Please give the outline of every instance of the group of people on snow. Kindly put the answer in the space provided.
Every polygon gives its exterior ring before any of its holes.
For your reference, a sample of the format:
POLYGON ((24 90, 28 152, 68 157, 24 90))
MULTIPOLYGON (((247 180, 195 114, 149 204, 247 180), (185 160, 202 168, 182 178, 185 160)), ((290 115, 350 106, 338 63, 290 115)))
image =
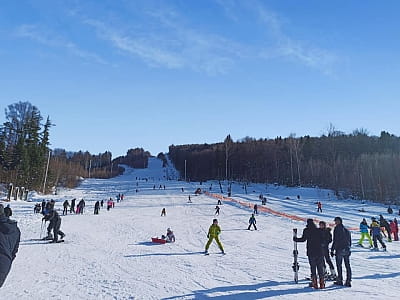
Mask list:
POLYGON ((326 227, 326 223, 323 221, 319 221, 319 229, 315 224, 313 219, 307 219, 307 224, 301 237, 294 236, 293 239, 296 242, 303 242, 307 241, 307 252, 311 273, 311 286, 316 289, 325 289, 325 278, 327 274, 325 262, 327 263, 330 269, 331 277, 336 277, 335 285, 344 285, 351 288, 351 283, 352 275, 350 263, 351 248, 351 235, 348 229, 343 226, 341 217, 334 217, 335 226, 332 238, 331 229, 326 227), (329 256, 329 244, 332 242, 330 253, 331 257, 335 256, 336 260, 337 274, 336 273, 332 262, 329 256), (346 270, 346 279, 343 284, 343 273, 342 268, 343 260, 346 270))

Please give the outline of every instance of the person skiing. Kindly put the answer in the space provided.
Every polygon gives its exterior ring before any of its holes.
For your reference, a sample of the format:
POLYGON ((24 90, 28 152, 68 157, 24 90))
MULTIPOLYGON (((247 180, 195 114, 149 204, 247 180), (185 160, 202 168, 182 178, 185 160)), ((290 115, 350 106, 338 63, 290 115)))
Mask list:
POLYGON ((75 198, 71 200, 70 211, 70 213, 75 213, 75 210, 76 198, 75 198))
POLYGON ((7 218, 10 218, 8 217, 12 216, 12 210, 10 206, 10 204, 8 204, 4 209, 4 213, 7 218))
POLYGON ((294 236, 292 241, 299 242, 303 242, 307 241, 307 254, 311 272, 311 279, 312 281, 311 286, 316 289, 318 289, 317 276, 318 271, 319 283, 319 288, 321 289, 325 288, 325 284, 323 263, 322 240, 322 231, 318 229, 314 223, 313 219, 307 219, 307 223, 306 227, 303 231, 302 237, 298 237, 294 236))
POLYGON ((350 261, 351 249, 350 251, 351 243, 351 235, 348 229, 343 226, 342 219, 339 217, 335 217, 334 220, 335 224, 336 224, 333 235, 333 241, 331 249, 331 256, 336 255, 337 279, 334 283, 336 285, 343 285, 342 263, 344 262, 346 270, 346 281, 344 285, 351 288, 352 271, 351 270, 350 261))
POLYGON ((258 214, 258 208, 257 204, 254 204, 254 209, 253 214, 258 214))
POLYGON ((208 240, 205 247, 205 253, 207 256, 209 247, 214 239, 215 239, 216 242, 222 253, 223 254, 225 254, 223 247, 219 239, 219 234, 221 233, 221 229, 219 225, 218 226, 218 221, 217 219, 213 219, 213 223, 209 228, 209 230, 207 236, 208 240))
POLYGON ((175 241, 175 236, 173 232, 170 228, 167 228, 167 232, 166 235, 162 235, 162 239, 166 240, 167 243, 174 243, 175 241))
POLYGON ((215 208, 215 215, 219 215, 220 209, 221 208, 217 205, 215 208))
POLYGON ((321 212, 322 214, 322 204, 319 200, 317 203, 317 212, 321 212))
POLYGON ((388 242, 392 242, 391 235, 391 231, 390 226, 386 219, 381 215, 380 214, 379 224, 380 222, 380 227, 384 227, 388 235, 387 234, 388 242))
POLYGON ((255 230, 257 230, 256 224, 256 220, 254 216, 254 215, 253 213, 249 220, 249 225, 247 230, 250 230, 251 226, 252 225, 253 225, 255 230))
POLYGON ((162 207, 161 216, 166 216, 166 210, 167 209, 163 208, 162 207))
POLYGON ((377 251, 378 249, 377 241, 379 241, 384 251, 386 251, 386 246, 382 239, 380 224, 377 221, 375 217, 372 217, 371 220, 372 222, 370 226, 371 232, 372 237, 374 246, 373 250, 377 251))
POLYGON ((21 233, 17 225, 17 222, 6 217, 4 211, 4 206, 0 203, 0 288, 2 287, 9 273, 19 247, 21 233))
POLYGON ((99 200, 98 202, 97 200, 94 207, 94 213, 95 215, 99 214, 100 204, 99 200))
POLYGON ((60 230, 61 222, 61 218, 55 209, 51 209, 43 218, 45 221, 49 221, 49 225, 47 229, 48 233, 48 237, 45 239, 50 239, 51 235, 51 230, 53 230, 53 235, 52 240, 53 244, 58 242, 58 235, 60 235, 62 240, 65 236, 65 234, 60 230))
POLYGON ((69 206, 70 208, 70 205, 68 201, 69 200, 65 200, 63 204, 63 215, 67 215, 68 209, 69 206))
POLYGON ((319 227, 322 232, 322 245, 321 243, 322 248, 323 256, 325 260, 323 264, 324 270, 324 275, 329 278, 329 277, 332 279, 336 279, 336 273, 331 259, 329 253, 329 245, 332 241, 332 238, 331 229, 326 227, 326 222, 322 221, 319 222, 319 227), (329 265, 330 270, 330 275, 327 274, 326 269, 325 262, 329 265))
POLYGON ((218 199, 217 204, 218 205, 222 205, 222 203, 220 199, 218 199))
POLYGON ((369 228, 370 228, 368 224, 367 223, 365 218, 363 218, 363 219, 359 226, 361 234, 361 236, 358 242, 359 247, 364 245, 362 244, 365 238, 367 238, 369 242, 371 248, 373 247, 373 243, 371 237, 369 233, 369 228))

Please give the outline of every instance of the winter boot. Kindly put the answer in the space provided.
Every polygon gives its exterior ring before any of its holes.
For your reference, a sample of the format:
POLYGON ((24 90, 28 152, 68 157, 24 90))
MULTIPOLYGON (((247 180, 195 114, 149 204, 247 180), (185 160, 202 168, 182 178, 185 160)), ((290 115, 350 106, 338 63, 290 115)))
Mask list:
POLYGON ((351 282, 350 281, 346 281, 345 284, 346 287, 351 287, 351 282))
POLYGON ((312 279, 312 286, 314 289, 318 289, 317 279, 318 278, 314 277, 312 279))
POLYGON ((320 288, 319 286, 320 289, 324 289, 325 287, 325 282, 324 278, 320 278, 319 281, 320 288))

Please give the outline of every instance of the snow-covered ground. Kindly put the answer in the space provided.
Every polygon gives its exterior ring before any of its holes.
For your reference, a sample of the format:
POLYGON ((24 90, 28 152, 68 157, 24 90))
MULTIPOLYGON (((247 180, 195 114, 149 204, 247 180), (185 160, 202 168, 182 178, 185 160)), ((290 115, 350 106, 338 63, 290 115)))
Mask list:
MULTIPOLYGON (((400 273, 400 242, 387 243, 388 252, 372 252, 366 248, 352 247, 351 263, 353 271, 353 288, 334 287, 328 282, 326 290, 312 290, 304 279, 297 284, 293 282, 292 260, 292 228, 297 227, 301 233, 305 223, 261 212, 257 217, 258 232, 246 230, 252 210, 248 207, 227 201, 221 207, 221 213, 218 217, 222 232, 220 237, 227 254, 221 255, 216 245, 212 244, 209 257, 203 255, 207 229, 212 221, 217 200, 205 195, 194 196, 194 190, 199 187, 208 191, 212 182, 200 184, 165 180, 166 172, 160 160, 152 159, 147 170, 128 169, 122 176, 108 180, 88 179, 77 189, 60 191, 58 195, 43 198, 57 200, 56 207, 62 210, 62 201, 74 198, 86 200, 87 207, 84 215, 69 215, 62 217, 62 229, 66 234, 65 243, 47 244, 37 240, 41 234, 41 215, 33 213, 33 202, 12 201, 13 218, 17 220, 22 233, 20 248, 4 287, 0 289, 0 299, 210 299, 295 299, 344 299, 397 299, 400 273), (104 207, 97 216, 93 214, 94 201, 114 197, 119 193, 124 193, 125 199, 108 212, 104 207), (161 245, 150 243, 151 237, 163 235, 170 226, 176 235, 176 243, 161 245), (162 207, 166 208, 166 217, 160 217, 162 207), (193 203, 187 203, 189 194, 193 203)), ((253 184, 247 187, 247 195, 241 184, 232 184, 232 198, 240 201, 261 204, 257 197, 261 192, 269 199, 266 206, 274 210, 303 217, 321 219, 331 223, 335 216, 341 216, 348 227, 357 227, 363 217, 369 218, 381 214, 391 219, 395 216, 386 214, 386 208, 377 204, 338 200, 332 198, 332 192, 316 189, 278 187, 253 184), (319 199, 323 204, 323 213, 316 213, 316 203, 319 199), (358 212, 362 206, 366 212, 358 212)), ((299 245, 300 279, 310 276, 308 262, 305 253, 305 242, 299 245)), ((213 181, 211 193, 219 193, 219 187, 213 181)), ((358 232, 353 232, 353 244, 359 237, 358 232)), ((43 197, 37 196, 33 201, 41 201, 43 197)))

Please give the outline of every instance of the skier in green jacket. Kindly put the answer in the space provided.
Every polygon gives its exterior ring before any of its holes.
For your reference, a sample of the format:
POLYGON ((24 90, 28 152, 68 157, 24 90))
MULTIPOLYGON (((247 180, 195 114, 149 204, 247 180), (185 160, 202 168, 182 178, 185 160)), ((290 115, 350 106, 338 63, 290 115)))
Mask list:
POLYGON ((208 241, 205 247, 205 254, 208 254, 208 249, 214 238, 219 247, 223 255, 224 254, 225 254, 223 247, 219 239, 219 234, 221 233, 221 229, 218 224, 218 220, 214 218, 213 223, 210 227, 207 235, 208 239, 208 241))

